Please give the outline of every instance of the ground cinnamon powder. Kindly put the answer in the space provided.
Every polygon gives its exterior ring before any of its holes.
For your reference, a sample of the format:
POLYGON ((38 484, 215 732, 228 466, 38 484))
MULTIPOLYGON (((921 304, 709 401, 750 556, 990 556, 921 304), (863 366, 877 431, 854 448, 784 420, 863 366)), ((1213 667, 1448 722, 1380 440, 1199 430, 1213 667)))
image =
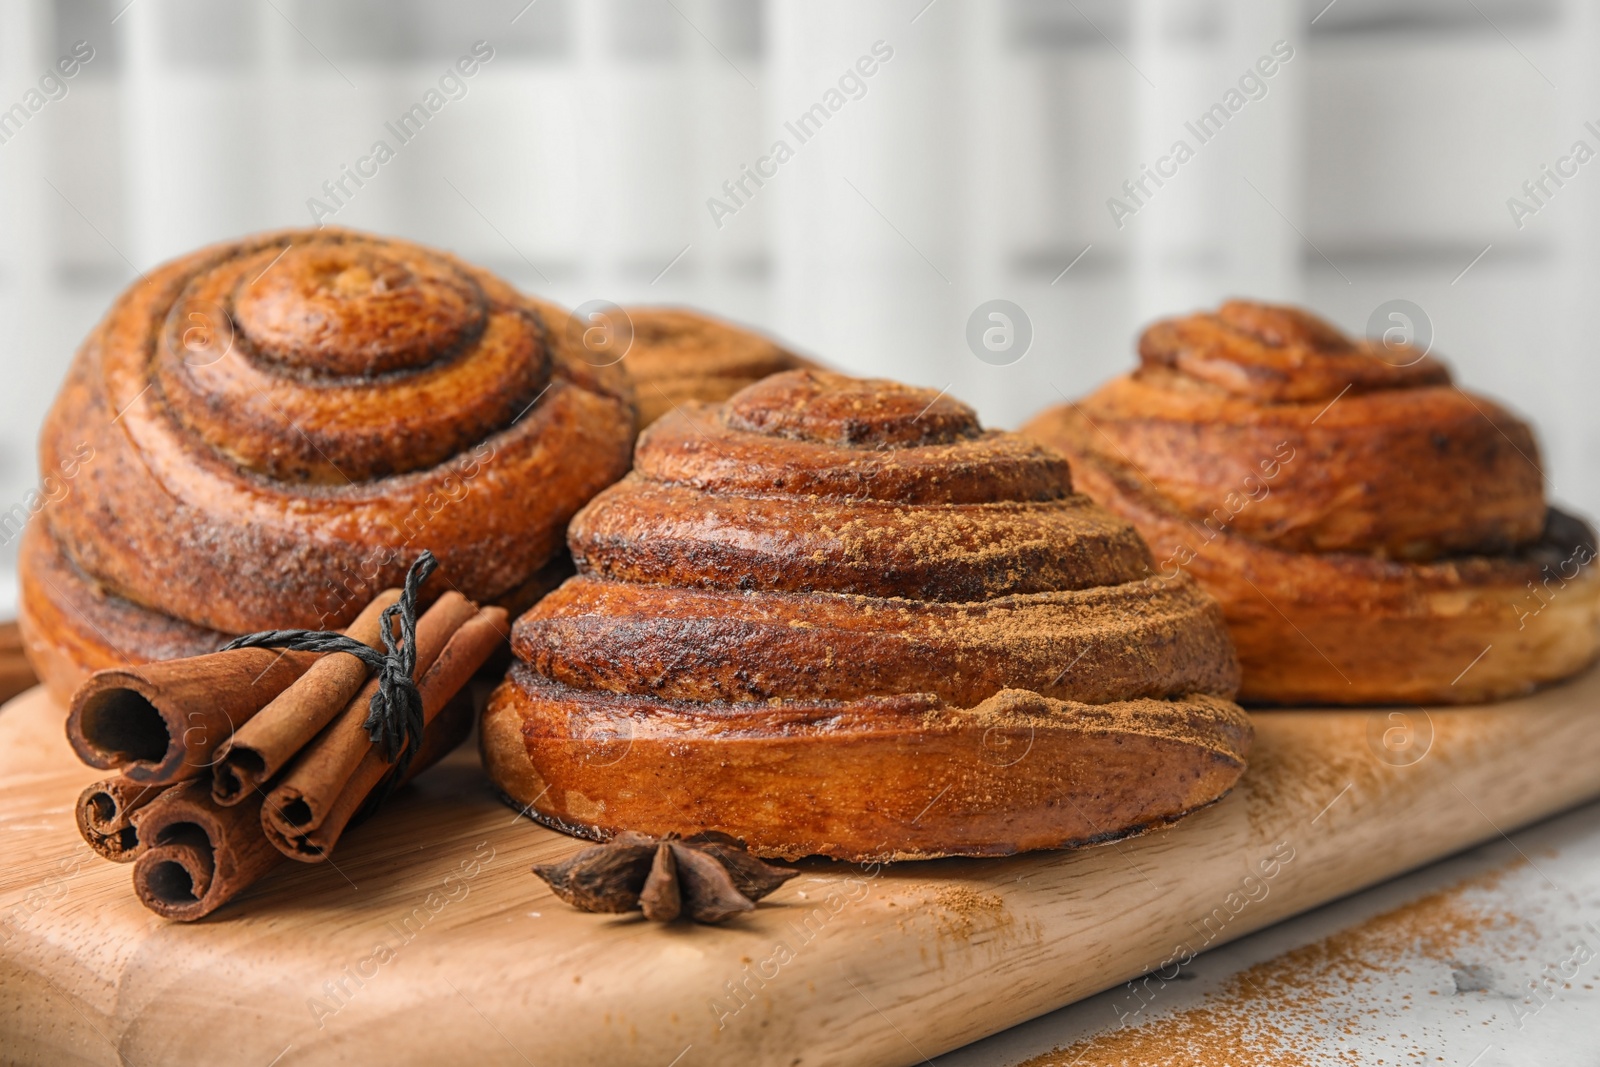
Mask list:
POLYGON ((1354 1042, 1365 1018, 1409 1010, 1410 993, 1398 993, 1384 977, 1429 960, 1452 968, 1458 993, 1486 990, 1473 980, 1474 968, 1459 962, 1464 950, 1491 945, 1498 960, 1527 959, 1540 939, 1531 922, 1495 906, 1490 894, 1509 872, 1525 864, 1520 860, 1424 897, 1335 934, 1239 972, 1195 1006, 1151 1018, 1149 1022, 1100 1033, 1026 1061, 1017 1067, 1140 1067, 1263 1064, 1290 1067, 1330 1062, 1431 1063, 1437 1060, 1437 1042, 1426 1041, 1420 1027, 1401 1037, 1412 1044, 1378 1060, 1354 1042))

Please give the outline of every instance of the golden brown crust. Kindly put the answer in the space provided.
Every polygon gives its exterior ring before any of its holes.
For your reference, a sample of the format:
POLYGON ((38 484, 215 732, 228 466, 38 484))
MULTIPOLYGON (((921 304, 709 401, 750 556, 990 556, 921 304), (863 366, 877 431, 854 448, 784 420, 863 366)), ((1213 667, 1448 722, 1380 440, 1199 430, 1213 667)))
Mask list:
POLYGON ((1425 386, 1381 392, 1349 393, 1335 401, 1265 404, 1203 388, 1178 375, 1142 371, 1110 382, 1079 403, 1083 414, 1110 437, 1100 447, 1145 473, 1181 513, 1200 523, 1213 515, 1229 493, 1246 493, 1245 479, 1261 480, 1261 463, 1296 457, 1264 498, 1236 512, 1231 524, 1251 539, 1292 551, 1380 553, 1396 559, 1426 560, 1450 553, 1503 551, 1538 536, 1543 523, 1542 479, 1531 429, 1493 402, 1447 386, 1425 386))
POLYGON ((1449 384, 1449 370, 1440 362, 1407 346, 1392 346, 1348 337, 1332 325, 1301 309, 1233 299, 1224 303, 1215 314, 1202 312, 1154 323, 1141 337, 1138 349, 1144 368, 1172 367, 1189 379, 1262 404, 1326 402, 1346 391, 1358 393, 1449 384))
POLYGON ((1068 462, 1059 453, 1010 433, 987 431, 968 438, 897 449, 843 448, 827 441, 758 435, 732 428, 708 405, 693 404, 657 421, 640 436, 634 471, 642 480, 688 487, 698 492, 739 496, 782 495, 851 501, 863 499, 901 505, 1016 503, 1060 501, 1072 490, 1068 462))
POLYGON ((640 438, 635 471, 575 516, 568 537, 580 572, 516 623, 512 644, 522 664, 503 686, 484 724, 484 756, 500 789, 553 824, 601 837, 619 829, 688 833, 713 827, 742 837, 761 855, 893 856, 1003 853, 1112 836, 1171 819, 1221 794, 1241 770, 1249 723, 1230 702, 1238 669, 1216 605, 1188 581, 1151 582, 1148 551, 1129 527, 1074 493, 1061 456, 1008 435, 983 431, 967 405, 895 384, 799 370, 769 377, 716 408, 700 405, 667 415, 640 438), (1031 755, 1013 766, 961 767, 988 741, 1004 749, 1025 719, 1031 755), (901 807, 924 804, 947 780, 958 803, 913 824, 901 807), (613 762, 619 730, 637 742, 613 762))
MULTIPOLYGON (((80 571, 61 551, 55 540, 36 523, 24 531, 19 554, 21 601, 27 608, 18 619, 25 651, 42 681, 63 708, 70 704, 72 695, 94 671, 213 653, 232 636, 194 625, 116 597, 80 571)), ((572 575, 571 560, 564 553, 496 602, 510 614, 521 613, 572 575)))
POLYGON ((1113 585, 1141 573, 1150 560, 1144 542, 1131 527, 1078 493, 1053 501, 910 505, 865 499, 847 500, 821 497, 721 495, 632 475, 599 495, 573 548, 585 572, 621 580, 730 589, 757 588, 795 592, 829 591, 947 601, 976 601, 1004 595, 1113 585))
MULTIPOLYGON (((620 369, 590 367, 547 333, 549 306, 527 299, 490 274, 418 245, 329 228, 271 233, 205 249, 158 268, 121 296, 82 347, 41 434, 41 467, 48 473, 74 467, 70 493, 43 511, 44 534, 105 595, 205 630, 234 633, 279 627, 339 627, 379 590, 397 583, 424 546, 440 558, 441 582, 483 602, 513 596, 561 555, 565 523, 583 502, 626 471, 634 416, 630 384, 620 369)), ((63 648, 95 643, 139 645, 140 631, 55 635, 51 627, 85 628, 75 612, 46 619, 24 587, 24 606, 41 641, 63 648)))
POLYGON ((791 859, 813 854, 858 861, 916 859, 953 855, 1005 855, 1034 849, 1084 846, 1126 837, 1164 825, 1225 795, 1241 773, 1253 733, 1248 716, 1228 700, 1199 694, 1176 700, 1134 700, 1094 705, 1055 700, 1020 690, 1002 690, 973 708, 950 707, 930 697, 868 698, 852 702, 706 705, 586 692, 552 684, 521 664, 495 693, 482 721, 481 744, 489 776, 514 803, 555 828, 599 840, 625 828, 663 836, 698 826, 740 837, 756 855, 791 859))
POLYGON ((1533 431, 1500 406, 1452 386, 1442 363, 1346 338, 1302 312, 1232 302, 1219 313, 1155 324, 1141 342, 1142 367, 1078 402, 1040 414, 1022 432, 1067 453, 1084 492, 1136 524, 1154 552, 1158 578, 1188 572, 1222 603, 1244 667, 1243 700, 1274 703, 1472 702, 1514 695, 1578 671, 1600 651, 1600 579, 1595 575, 1593 534, 1584 524, 1546 507, 1533 431))
POLYGON ((668 307, 634 307, 626 309, 634 334, 623 364, 636 384, 640 428, 650 425, 664 414, 688 402, 720 402, 758 380, 778 372, 815 366, 812 362, 790 352, 764 336, 692 310, 668 307))
POLYGON ((582 575, 567 583, 518 623, 512 649, 544 676, 576 688, 700 701, 759 702, 780 699, 849 700, 887 693, 928 693, 957 706, 976 705, 1002 688, 1029 689, 1051 697, 1092 703, 1197 692, 1230 693, 1237 680, 1214 604, 1190 583, 1129 582, 1095 589, 1024 594, 964 604, 832 593, 739 592, 596 581, 582 575))
POLYGON ((40 678, 63 708, 69 705, 73 692, 95 671, 139 663, 189 657, 213 652, 228 639, 226 635, 141 607, 105 591, 81 572, 61 551, 55 539, 37 522, 25 529, 19 550, 20 624, 26 652, 40 678))

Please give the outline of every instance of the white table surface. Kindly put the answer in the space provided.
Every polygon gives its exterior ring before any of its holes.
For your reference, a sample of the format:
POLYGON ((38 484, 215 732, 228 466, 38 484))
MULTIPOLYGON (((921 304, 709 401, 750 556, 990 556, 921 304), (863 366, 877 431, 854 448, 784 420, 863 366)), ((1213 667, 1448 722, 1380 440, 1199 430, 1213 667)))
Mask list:
POLYGON ((1182 1064, 1435 1064, 1462 1067, 1600 1065, 1600 806, 1597 801, 1200 955, 1177 980, 1119 987, 935 1059, 939 1067, 1043 1067, 1182 1064))

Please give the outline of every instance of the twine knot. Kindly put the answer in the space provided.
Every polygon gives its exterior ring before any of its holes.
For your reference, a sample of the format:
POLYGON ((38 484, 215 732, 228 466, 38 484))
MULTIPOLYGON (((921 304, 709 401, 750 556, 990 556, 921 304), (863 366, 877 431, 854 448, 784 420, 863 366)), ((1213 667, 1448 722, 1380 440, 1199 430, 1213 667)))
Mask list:
POLYGON ((408 570, 400 598, 381 613, 380 632, 385 649, 382 653, 339 632, 288 629, 262 631, 237 637, 222 646, 221 651, 254 647, 323 653, 340 652, 358 657, 379 680, 379 687, 370 700, 368 715, 363 724, 373 744, 381 747, 386 760, 394 765, 390 781, 400 780, 420 745, 424 724, 423 704, 415 682, 417 595, 421 585, 438 565, 431 551, 424 550, 408 570), (400 634, 396 638, 394 622, 398 617, 400 634))

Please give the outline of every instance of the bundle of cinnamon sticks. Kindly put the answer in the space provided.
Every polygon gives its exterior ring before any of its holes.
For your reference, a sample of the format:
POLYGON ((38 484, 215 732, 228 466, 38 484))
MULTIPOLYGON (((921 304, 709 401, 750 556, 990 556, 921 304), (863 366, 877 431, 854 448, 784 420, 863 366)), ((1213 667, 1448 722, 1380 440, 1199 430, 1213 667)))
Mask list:
MULTIPOLYGON (((473 710, 466 683, 506 639, 506 611, 479 607, 456 592, 445 593, 415 621, 413 682, 421 699, 423 730, 413 752, 392 757, 368 733, 369 710, 381 681, 359 657, 346 652, 308 652, 249 646, 186 659, 96 672, 73 697, 67 724, 68 741, 87 764, 119 773, 85 789, 76 807, 80 833, 101 856, 133 864, 134 889, 145 907, 179 921, 202 918, 246 889, 286 857, 310 863, 324 861, 354 818, 454 748, 470 733, 473 710)), ((402 597, 400 589, 380 593, 343 634, 380 652, 386 611, 402 597)))

